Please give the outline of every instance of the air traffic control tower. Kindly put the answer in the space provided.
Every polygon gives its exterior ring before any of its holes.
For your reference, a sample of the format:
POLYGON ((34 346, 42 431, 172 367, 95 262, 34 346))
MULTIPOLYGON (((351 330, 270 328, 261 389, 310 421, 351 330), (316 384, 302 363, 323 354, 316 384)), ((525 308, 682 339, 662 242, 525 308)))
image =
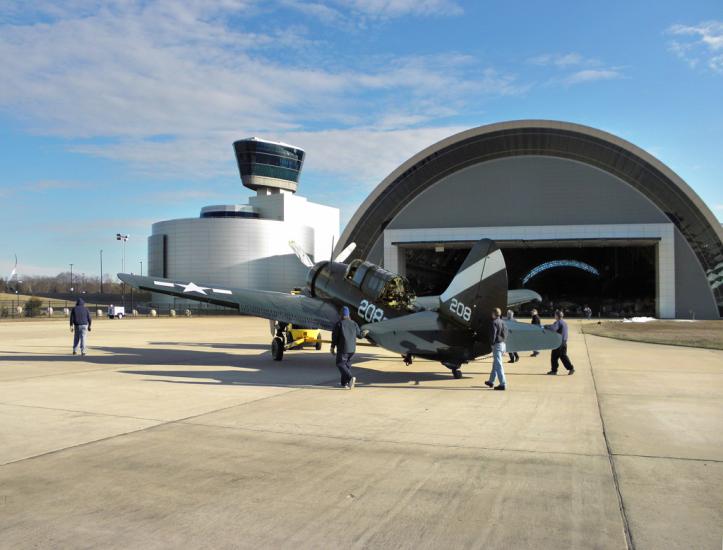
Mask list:
POLYGON ((253 137, 234 142, 233 145, 243 185, 255 191, 267 194, 271 194, 284 191, 293 193, 297 191, 299 175, 303 165, 305 153, 302 149, 287 144, 262 140, 253 137))
MULTIPOLYGON (((203 206, 199 217, 163 221, 153 224, 148 249, 149 275, 174 279, 215 284, 230 287, 270 290, 286 292, 304 284, 307 270, 290 249, 287 241, 294 240, 316 261, 329 258, 333 243, 339 239, 339 209, 311 202, 296 194, 305 151, 292 145, 252 137, 234 142, 233 146, 243 186, 256 192, 247 203, 203 206)), ((154 295, 154 303, 174 301, 172 297, 154 295)), ((177 298, 175 306, 182 306, 177 298)))

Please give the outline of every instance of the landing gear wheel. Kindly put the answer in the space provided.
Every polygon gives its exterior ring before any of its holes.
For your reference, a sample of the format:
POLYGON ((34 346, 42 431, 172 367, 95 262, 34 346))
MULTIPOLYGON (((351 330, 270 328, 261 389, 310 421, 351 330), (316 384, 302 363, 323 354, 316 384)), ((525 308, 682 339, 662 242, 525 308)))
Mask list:
POLYGON ((462 377, 462 373, 460 369, 453 369, 452 372, 454 378, 457 379, 461 379, 462 377))
POLYGON ((283 357, 284 349, 284 343, 282 337, 275 337, 272 341, 271 348, 271 352, 273 360, 277 361, 281 361, 283 357))
POLYGON ((408 353, 409 354, 407 354, 403 356, 403 360, 406 366, 408 366, 412 364, 413 363, 413 359, 412 355, 408 353))
POLYGON ((322 339, 321 335, 318 335, 317 340, 317 341, 315 344, 315 348, 318 352, 319 351, 322 349, 322 339))

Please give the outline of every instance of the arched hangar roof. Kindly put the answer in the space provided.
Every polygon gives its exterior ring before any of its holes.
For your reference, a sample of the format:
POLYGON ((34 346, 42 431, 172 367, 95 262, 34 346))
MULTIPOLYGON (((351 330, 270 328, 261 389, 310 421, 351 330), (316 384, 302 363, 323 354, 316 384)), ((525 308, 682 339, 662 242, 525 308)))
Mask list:
MULTIPOLYGON (((723 268, 723 229, 711 211, 696 194, 675 172, 644 150, 616 136, 594 128, 566 122, 542 120, 519 120, 486 125, 455 134, 423 150, 402 164, 381 182, 359 208, 345 229, 339 242, 339 250, 351 242, 358 244, 353 256, 365 258, 385 228, 411 200, 443 178, 466 167, 501 158, 525 155, 556 157, 579 161, 611 173, 641 192, 667 216, 687 240, 710 279, 723 268)), ((721 302, 723 287, 714 289, 717 301, 721 302)))

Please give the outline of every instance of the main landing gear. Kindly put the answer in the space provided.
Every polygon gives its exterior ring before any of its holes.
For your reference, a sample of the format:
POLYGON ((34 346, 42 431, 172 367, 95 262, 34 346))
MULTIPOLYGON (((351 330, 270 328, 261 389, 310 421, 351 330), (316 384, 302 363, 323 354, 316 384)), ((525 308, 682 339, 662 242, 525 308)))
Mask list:
POLYGON ((445 362, 444 365, 445 366, 452 371, 452 374, 455 379, 461 379, 462 377, 462 373, 460 369, 461 368, 461 364, 457 363, 449 363, 445 362))

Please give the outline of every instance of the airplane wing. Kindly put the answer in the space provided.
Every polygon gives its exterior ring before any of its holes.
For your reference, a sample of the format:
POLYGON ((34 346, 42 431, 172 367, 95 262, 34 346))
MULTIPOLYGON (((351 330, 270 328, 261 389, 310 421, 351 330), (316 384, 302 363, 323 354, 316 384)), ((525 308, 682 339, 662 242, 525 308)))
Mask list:
POLYGON ((319 299, 306 296, 259 290, 229 288, 221 285, 199 284, 192 282, 182 282, 156 277, 145 277, 121 273, 117 274, 121 280, 135 288, 178 297, 188 300, 210 303, 237 309, 240 313, 310 327, 316 327, 331 330, 339 319, 339 315, 334 306, 319 299))
POLYGON ((540 326, 526 323, 521 323, 514 320, 504 320, 508 330, 508 335, 506 343, 506 348, 507 352, 531 351, 540 350, 555 349, 560 346, 562 339, 561 335, 553 331, 544 329, 540 326))

